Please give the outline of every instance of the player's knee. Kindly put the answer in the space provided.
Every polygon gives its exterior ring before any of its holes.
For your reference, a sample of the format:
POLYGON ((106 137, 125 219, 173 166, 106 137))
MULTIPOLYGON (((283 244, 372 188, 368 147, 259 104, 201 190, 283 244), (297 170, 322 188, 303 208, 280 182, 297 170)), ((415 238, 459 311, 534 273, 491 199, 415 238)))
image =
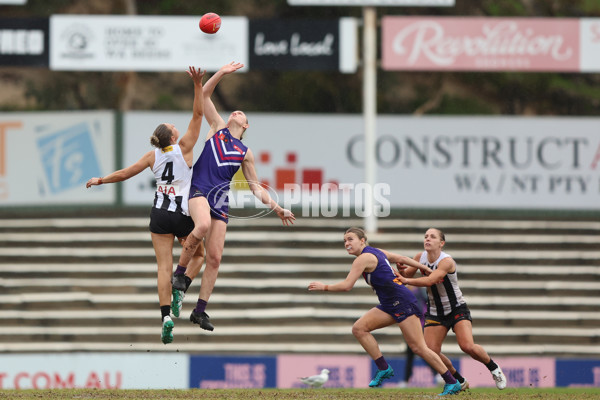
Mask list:
POLYGON ((205 259, 207 268, 218 268, 220 264, 222 259, 222 255, 220 254, 207 254, 205 259))
POLYGON ((355 323, 352 327, 352 333, 356 338, 363 336, 366 332, 367 334, 367 330, 360 324, 355 323))
POLYGON ((459 343, 460 350, 467 354, 471 355, 475 353, 475 344, 473 343, 459 343))
POLYGON ((426 346, 412 345, 408 345, 414 354, 422 358, 426 355, 426 353, 430 351, 426 346))
POLYGON ((208 230, 208 225, 205 226, 201 224, 196 224, 191 234, 197 239, 200 240, 205 236, 208 230))
POLYGON ((427 345, 427 347, 437 354, 439 355, 441 352, 441 346, 433 345, 427 345))

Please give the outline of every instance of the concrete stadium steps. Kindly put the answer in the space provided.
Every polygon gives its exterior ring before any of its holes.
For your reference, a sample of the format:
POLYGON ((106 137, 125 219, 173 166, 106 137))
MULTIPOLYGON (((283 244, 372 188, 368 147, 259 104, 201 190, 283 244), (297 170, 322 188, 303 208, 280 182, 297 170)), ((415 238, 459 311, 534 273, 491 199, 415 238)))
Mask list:
MULTIPOLYGON (((147 228, 148 217, 129 218, 5 218, 0 221, 0 315, 4 323, 0 330, 0 351, 180 351, 222 353, 338 352, 363 354, 362 350, 351 334, 351 324, 376 302, 376 297, 361 279, 350 293, 310 293, 305 289, 311 280, 331 282, 345 278, 352 261, 342 247, 342 234, 347 227, 363 225, 361 219, 299 219, 294 227, 282 227, 279 219, 232 220, 228 229, 225 251, 217 285, 207 310, 217 330, 206 333, 187 320, 198 293, 201 276, 190 286, 181 319, 175 319, 175 342, 168 346, 161 345, 155 258, 147 228)), ((489 220, 427 220, 388 218, 379 221, 380 233, 369 236, 372 245, 410 256, 420 251, 422 234, 431 225, 447 230, 448 251, 458 261, 461 287, 473 313, 475 339, 494 355, 590 355, 599 347, 600 337, 600 266, 600 223, 583 221, 489 220)), ((399 329, 395 326, 375 332, 384 353, 401 354, 405 348, 399 329)), ((451 333, 443 352, 453 355, 460 353, 451 333)), ((180 252, 179 244, 174 245, 175 258, 180 252)))

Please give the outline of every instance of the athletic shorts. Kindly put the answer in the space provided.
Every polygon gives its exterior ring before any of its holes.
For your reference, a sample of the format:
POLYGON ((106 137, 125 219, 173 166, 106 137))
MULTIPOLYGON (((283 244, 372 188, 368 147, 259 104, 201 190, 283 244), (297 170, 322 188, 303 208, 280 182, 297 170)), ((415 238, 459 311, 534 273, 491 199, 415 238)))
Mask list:
POLYGON ((192 186, 190 192, 189 199, 200 197, 205 197, 209 205, 211 218, 217 219, 228 223, 228 199, 229 198, 225 197, 225 201, 220 201, 218 205, 213 197, 214 196, 208 196, 201 191, 197 188, 192 186))
POLYGON ((192 218, 181 213, 164 210, 153 207, 151 210, 149 229, 152 233, 161 234, 172 234, 179 238, 186 237, 192 232, 194 225, 192 218))
POLYGON ((398 302, 393 305, 384 305, 380 304, 375 307, 385 312, 391 316, 398 323, 402 322, 408 317, 412 315, 416 315, 420 319, 422 315, 419 308, 416 304, 412 303, 402 303, 398 302))
POLYGON ((425 323, 424 327, 434 326, 438 326, 442 325, 448 329, 452 328, 454 332, 454 325, 458 322, 464 320, 468 320, 472 322, 470 311, 466 304, 462 304, 454 310, 449 314, 442 317, 430 315, 432 314, 427 313, 425 317, 425 323))

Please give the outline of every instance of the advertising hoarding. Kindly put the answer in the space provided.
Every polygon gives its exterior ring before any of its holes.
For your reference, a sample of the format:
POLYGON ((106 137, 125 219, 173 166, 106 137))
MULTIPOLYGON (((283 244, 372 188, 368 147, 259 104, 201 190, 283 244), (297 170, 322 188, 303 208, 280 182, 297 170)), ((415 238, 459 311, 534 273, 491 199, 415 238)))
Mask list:
POLYGON ((600 71, 600 18, 584 18, 579 20, 581 48, 580 61, 580 72, 596 72, 600 71))
MULTIPOLYGON (((600 140, 597 118, 556 117, 420 117, 381 115, 377 121, 378 129, 376 147, 377 183, 382 206, 387 200, 390 206, 399 208, 520 209, 600 210, 600 140)), ((278 192, 280 204, 293 207, 308 206, 308 212, 323 216, 322 203, 334 204, 338 217, 343 211, 339 204, 361 204, 364 176, 364 138, 362 117, 358 115, 286 114, 247 113, 250 125, 243 141, 253 150, 259 180, 278 192), (335 199, 330 190, 333 186, 340 189, 335 199)), ((180 127, 188 126, 190 115, 183 113, 147 113, 133 112, 124 115, 124 161, 127 166, 140 158, 140 144, 147 143, 158 122, 170 122, 180 127)), ((125 204, 151 204, 154 195, 153 178, 150 173, 125 182, 125 204)), ((201 139, 194 150, 194 158, 198 157, 203 146, 201 139)), ((200 137, 204 137, 209 129, 204 123, 200 137)))
POLYGON ((235 61, 246 65, 248 61, 247 37, 248 33, 248 20, 244 17, 222 17, 222 26, 217 35, 209 35, 201 32, 198 25, 201 16, 126 16, 104 15, 51 15, 50 20, 50 68, 54 70, 123 71, 184 71, 189 66, 198 66, 209 71, 217 71, 222 65, 235 61))
POLYGON ((190 360, 189 388, 212 389, 260 388, 272 388, 276 387, 276 357, 260 356, 251 357, 245 356, 197 356, 191 355, 190 360))
POLYGON ((576 72, 580 70, 580 20, 563 18, 532 18, 414 17, 384 16, 382 20, 382 69, 387 70, 452 70, 475 71, 551 71, 576 72))
POLYGON ((58 389, 73 388, 108 389, 186 389, 188 385, 189 365, 189 356, 184 354, 162 354, 158 356, 150 354, 96 353, 73 353, 69 354, 6 354, 0 355, 0 389, 58 389))
POLYGON ((343 18, 330 20, 308 19, 285 20, 281 19, 257 20, 250 20, 249 29, 249 66, 251 70, 339 70, 346 73, 354 73, 357 69, 357 21, 352 18, 343 18))
MULTIPOLYGON (((366 388, 376 369, 374 362, 366 355, 336 355, 290 354, 245 356, 241 355, 199 355, 183 353, 124 353, 48 353, 6 354, 0 355, 0 389, 55 389, 78 388, 103 389, 181 389, 308 388, 299 378, 318 374, 324 367, 330 371, 329 379, 322 388, 366 388)), ((559 359, 551 357, 502 357, 495 359, 502 368, 507 378, 509 388, 536 387, 600 387, 600 359, 559 359)), ((467 356, 451 359, 472 387, 494 387, 492 376, 485 366, 467 356)), ((413 374, 407 386, 429 388, 437 385, 434 372, 421 359, 415 359, 413 374)), ((388 362, 394 369, 396 375, 383 383, 383 388, 397 388, 404 375, 405 357, 386 357, 388 362)))
POLYGON ((0 206, 45 206, 79 204, 112 204, 116 201, 114 185, 104 185, 90 190, 85 188, 85 184, 89 178, 102 176, 114 170, 115 158, 115 147, 114 116, 112 112, 48 112, 26 113, 0 113, 0 206))
POLYGON ((0 18, 0 66, 20 66, 47 67, 49 64, 49 25, 47 18, 0 18))

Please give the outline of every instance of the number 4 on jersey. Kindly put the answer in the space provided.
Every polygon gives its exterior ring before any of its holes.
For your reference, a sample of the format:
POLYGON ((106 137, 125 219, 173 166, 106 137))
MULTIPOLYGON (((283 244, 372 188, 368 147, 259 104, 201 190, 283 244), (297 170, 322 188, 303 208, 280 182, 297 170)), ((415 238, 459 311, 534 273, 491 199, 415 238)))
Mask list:
POLYGON ((165 180, 167 184, 171 184, 175 177, 173 173, 173 162, 167 162, 163 171, 161 178, 164 182, 165 180))

